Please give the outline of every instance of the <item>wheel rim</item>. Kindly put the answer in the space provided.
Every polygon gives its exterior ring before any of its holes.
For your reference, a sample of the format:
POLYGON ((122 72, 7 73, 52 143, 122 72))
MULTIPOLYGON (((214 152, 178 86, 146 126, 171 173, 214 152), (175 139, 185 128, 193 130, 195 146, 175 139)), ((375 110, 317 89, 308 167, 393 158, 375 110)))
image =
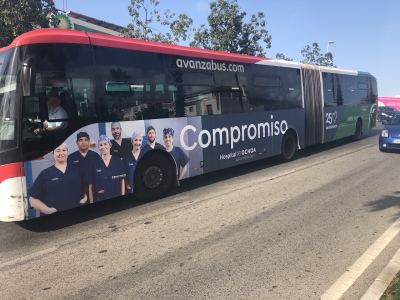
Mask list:
POLYGON ((152 165, 147 167, 146 167, 142 174, 142 181, 145 188, 150 189, 154 189, 158 187, 159 187, 162 182, 163 177, 163 173, 161 169, 157 166, 156 165, 152 165))

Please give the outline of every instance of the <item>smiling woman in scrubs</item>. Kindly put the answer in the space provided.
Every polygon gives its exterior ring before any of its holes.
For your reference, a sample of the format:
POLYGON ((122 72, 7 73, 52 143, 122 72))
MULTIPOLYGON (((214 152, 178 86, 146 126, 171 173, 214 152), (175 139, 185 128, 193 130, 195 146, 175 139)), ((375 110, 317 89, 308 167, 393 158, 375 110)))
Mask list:
POLYGON ((126 182, 126 189, 128 193, 132 193, 134 188, 133 184, 134 174, 137 163, 142 156, 145 152, 146 151, 141 151, 142 141, 142 135, 140 131, 135 131, 132 136, 131 141, 133 148, 133 150, 125 155, 123 159, 123 160, 126 170, 127 177, 126 182))
POLYGON ((108 199, 120 196, 125 194, 125 180, 126 174, 124 166, 121 159, 118 157, 110 154, 110 150, 112 145, 110 139, 106 135, 102 135, 99 137, 98 144, 99 149, 104 165, 105 189, 103 194, 97 194, 97 201, 108 199))
POLYGON ((42 171, 38 176, 29 190, 29 200, 31 206, 42 214, 51 214, 57 211, 73 208, 87 201, 87 195, 82 195, 81 183, 82 175, 77 167, 72 164, 67 164, 68 152, 67 144, 63 143, 51 153, 55 161, 54 165, 42 171))

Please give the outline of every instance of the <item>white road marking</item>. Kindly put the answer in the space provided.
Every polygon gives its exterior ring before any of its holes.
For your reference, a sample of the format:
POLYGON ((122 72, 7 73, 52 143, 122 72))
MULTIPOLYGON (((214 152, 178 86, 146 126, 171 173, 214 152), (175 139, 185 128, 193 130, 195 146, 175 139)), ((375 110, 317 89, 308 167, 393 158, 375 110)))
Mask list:
POLYGON ((358 278, 376 258, 393 239, 400 231, 400 217, 389 227, 351 267, 323 294, 320 298, 322 300, 335 300, 340 299, 343 295, 352 285, 358 278))
POLYGON ((56 246, 51 248, 50 248, 22 257, 0 264, 0 269, 2 269, 4 267, 16 264, 25 262, 33 259, 46 254, 56 251, 59 248, 56 246))

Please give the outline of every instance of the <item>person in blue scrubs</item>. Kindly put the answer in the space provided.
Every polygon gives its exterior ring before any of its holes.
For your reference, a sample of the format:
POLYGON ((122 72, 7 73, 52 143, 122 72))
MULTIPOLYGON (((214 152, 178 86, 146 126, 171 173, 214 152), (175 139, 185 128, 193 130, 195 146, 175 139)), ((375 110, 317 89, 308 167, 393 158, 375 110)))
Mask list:
POLYGON ((122 160, 118 156, 110 155, 110 150, 112 146, 110 139, 105 135, 101 135, 98 141, 98 145, 104 167, 104 171, 105 189, 103 194, 97 194, 96 201, 99 201, 116 197, 120 196, 125 194, 125 180, 126 174, 124 166, 122 160))
POLYGON ((68 164, 75 164, 80 170, 83 175, 84 173, 84 179, 82 183, 83 192, 88 195, 89 203, 94 203, 94 194, 99 193, 99 194, 104 193, 104 187, 105 183, 104 178, 104 165, 102 160, 99 154, 89 149, 90 143, 90 139, 89 135, 85 132, 79 132, 77 135, 77 139, 76 143, 79 149, 69 155, 67 160, 68 164))
POLYGON ((158 149, 165 150, 165 147, 155 141, 156 139, 156 131, 154 127, 150 125, 147 129, 147 137, 148 141, 144 147, 142 149, 143 154, 147 153, 149 151, 154 149, 158 149))
POLYGON ((126 182, 126 189, 127 193, 132 193, 134 190, 134 174, 136 166, 139 160, 144 154, 143 150, 141 149, 142 143, 142 133, 139 131, 135 131, 132 136, 131 141, 133 148, 133 150, 125 155, 123 159, 123 160, 126 170, 127 177, 126 182))
POLYGON ((124 139, 122 137, 122 128, 120 122, 116 121, 111 123, 111 132, 114 138, 111 142, 112 144, 111 155, 116 156, 117 156, 121 159, 128 153, 132 150, 132 144, 128 141, 130 140, 124 139))
POLYGON ((178 180, 182 179, 187 171, 189 160, 188 156, 185 153, 180 147, 174 146, 173 147, 174 130, 171 128, 165 128, 163 131, 163 138, 165 146, 166 151, 170 153, 174 159, 176 163, 178 171, 178 180))
POLYGON ((53 157, 55 161, 54 165, 42 171, 38 176, 28 191, 30 205, 43 215, 51 214, 55 212, 65 210, 79 206, 79 204, 84 204, 87 200, 87 196, 82 193, 81 183, 83 175, 75 165, 67 163, 68 155, 68 150, 67 146, 64 142, 52 152, 53 157))

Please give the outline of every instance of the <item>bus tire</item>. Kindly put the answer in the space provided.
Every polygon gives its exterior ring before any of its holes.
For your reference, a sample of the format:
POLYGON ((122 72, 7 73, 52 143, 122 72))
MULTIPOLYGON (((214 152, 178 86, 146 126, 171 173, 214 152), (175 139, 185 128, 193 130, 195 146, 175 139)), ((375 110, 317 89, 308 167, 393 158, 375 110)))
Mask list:
POLYGON ((362 126, 362 122, 361 119, 358 119, 356 125, 355 133, 353 139, 356 141, 360 140, 363 134, 362 126))
POLYGON ((141 200, 149 201, 157 199, 164 195, 170 188, 174 180, 176 180, 176 169, 172 163, 173 159, 168 157, 169 154, 164 155, 158 152, 154 151, 154 153, 149 153, 140 159, 134 173, 134 195, 141 200))
POLYGON ((287 162, 293 159, 297 152, 297 139, 294 133, 292 132, 287 132, 283 137, 281 147, 281 153, 279 157, 280 161, 283 162, 287 162))

